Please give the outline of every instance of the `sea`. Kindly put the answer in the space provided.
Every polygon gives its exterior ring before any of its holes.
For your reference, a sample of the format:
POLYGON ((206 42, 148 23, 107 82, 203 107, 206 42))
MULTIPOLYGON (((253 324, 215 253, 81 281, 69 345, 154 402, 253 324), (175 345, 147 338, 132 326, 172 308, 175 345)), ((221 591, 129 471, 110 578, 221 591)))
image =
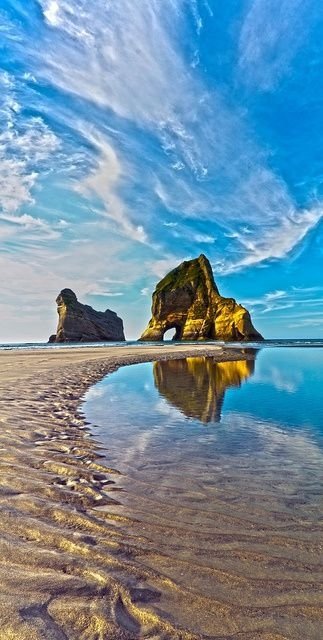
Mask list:
MULTIPOLYGON (((172 340, 159 342, 146 342, 144 343, 135 340, 131 341, 116 342, 80 343, 59 344, 43 342, 15 343, 0 343, 0 349, 6 350, 23 349, 48 349, 71 348, 94 347, 98 348, 103 347, 114 347, 118 346, 122 347, 148 346, 166 346, 179 344, 183 345, 183 342, 177 342, 172 340)), ((227 346, 231 348, 255 348, 259 349, 277 347, 323 347, 323 339, 273 339, 260 342, 241 343, 237 342, 232 343, 217 341, 192 342, 188 341, 184 343, 190 345, 195 344, 227 346)))
POLYGON ((317 640, 322 639, 323 605, 323 361, 323 340, 271 340, 264 343, 246 345, 248 357, 239 361, 218 363, 211 357, 192 357, 123 367, 92 387, 84 396, 82 411, 108 463, 121 473, 116 488, 117 505, 108 509, 119 519, 122 534, 132 541, 131 560, 137 572, 151 571, 158 581, 158 594, 152 606, 161 618, 172 621, 200 637, 317 640))

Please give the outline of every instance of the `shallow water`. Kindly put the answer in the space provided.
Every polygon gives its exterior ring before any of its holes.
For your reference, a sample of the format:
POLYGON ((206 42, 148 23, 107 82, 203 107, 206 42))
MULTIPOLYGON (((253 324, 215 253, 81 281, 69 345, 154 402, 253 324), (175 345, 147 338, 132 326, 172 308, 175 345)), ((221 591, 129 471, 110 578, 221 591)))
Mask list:
POLYGON ((121 369, 90 389, 83 408, 86 417, 95 427, 95 437, 105 444, 108 463, 125 474, 119 484, 120 505, 110 508, 114 513, 128 517, 123 532, 133 537, 136 552, 132 551, 132 560, 140 568, 153 570, 162 580, 151 604, 159 616, 193 632, 216 638, 321 639, 323 618, 323 526, 322 503, 323 453, 323 351, 319 349, 280 349, 262 349, 251 361, 217 363, 211 358, 192 358, 131 366, 121 369))

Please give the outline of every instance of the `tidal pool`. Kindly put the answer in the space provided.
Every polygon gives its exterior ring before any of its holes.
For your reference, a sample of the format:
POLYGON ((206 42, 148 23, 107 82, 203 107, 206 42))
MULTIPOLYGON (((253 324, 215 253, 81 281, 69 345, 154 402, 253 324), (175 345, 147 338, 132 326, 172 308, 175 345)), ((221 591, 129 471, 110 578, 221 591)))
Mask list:
POLYGON ((323 523, 322 502, 323 454, 323 349, 279 348, 252 353, 254 358, 234 362, 218 363, 211 358, 200 357, 135 365, 119 369, 89 390, 83 408, 87 420, 92 423, 96 439, 104 445, 107 461, 123 473, 117 487, 118 504, 111 508, 112 514, 125 518, 120 531, 131 543, 131 561, 137 570, 150 571, 148 582, 152 593, 151 606, 158 616, 202 637, 220 638, 318 640, 322 638, 323 610, 323 523))

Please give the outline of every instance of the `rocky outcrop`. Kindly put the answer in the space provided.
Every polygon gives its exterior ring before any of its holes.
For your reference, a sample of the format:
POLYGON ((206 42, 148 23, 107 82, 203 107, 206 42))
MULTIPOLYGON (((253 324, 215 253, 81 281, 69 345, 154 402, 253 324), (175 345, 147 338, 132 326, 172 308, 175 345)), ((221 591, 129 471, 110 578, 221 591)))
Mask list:
POLYGON ((152 305, 152 317, 140 340, 145 341, 161 341, 166 331, 175 327, 174 340, 204 340, 241 341, 260 341, 264 339, 253 325, 248 311, 233 299, 222 297, 215 283, 210 263, 205 256, 201 255, 197 259, 185 261, 165 276, 158 284, 153 294, 152 305))
POLYGON ((123 321, 118 317, 116 313, 108 309, 104 312, 96 311, 92 307, 79 303, 76 296, 72 289, 63 289, 56 299, 57 307, 59 318, 57 332, 49 338, 49 342, 63 343, 74 342, 125 341, 123 326, 123 321))
POLYGON ((209 357, 190 357, 185 359, 161 361, 154 363, 154 381, 160 395, 169 403, 188 417, 197 419, 206 424, 212 422, 219 422, 221 418, 221 412, 226 390, 233 387, 238 387, 254 373, 256 352, 248 355, 248 360, 217 362, 209 357))

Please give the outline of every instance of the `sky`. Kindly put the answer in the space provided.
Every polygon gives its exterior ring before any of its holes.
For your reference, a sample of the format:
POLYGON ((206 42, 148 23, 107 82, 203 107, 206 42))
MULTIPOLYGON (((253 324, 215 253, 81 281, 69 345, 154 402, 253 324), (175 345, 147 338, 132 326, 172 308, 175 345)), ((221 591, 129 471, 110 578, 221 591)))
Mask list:
POLYGON ((150 317, 151 294, 158 280, 179 263, 204 253, 210 260, 221 294, 235 298, 250 310, 255 326, 266 338, 289 337, 323 337, 323 50, 323 13, 317 0, 96 0, 0 0, 0 342, 42 341, 55 331, 57 319, 55 299, 62 287, 72 288, 81 301, 101 310, 112 308, 123 318, 127 339, 138 338, 150 317))

